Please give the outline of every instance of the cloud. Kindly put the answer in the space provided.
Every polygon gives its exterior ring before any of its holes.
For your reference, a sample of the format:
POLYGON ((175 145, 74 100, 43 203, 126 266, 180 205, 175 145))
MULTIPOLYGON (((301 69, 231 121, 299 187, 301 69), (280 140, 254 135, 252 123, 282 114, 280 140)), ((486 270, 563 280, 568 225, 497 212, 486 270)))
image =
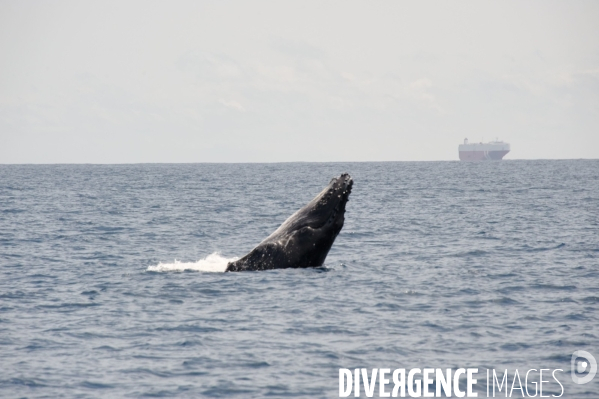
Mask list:
POLYGON ((233 100, 228 100, 220 99, 219 102, 220 103, 226 107, 229 108, 239 111, 244 112, 246 111, 244 107, 238 102, 233 100))
POLYGON ((199 79, 221 79, 232 80, 242 78, 244 74, 241 66, 230 57, 224 54, 218 54, 197 50, 193 50, 185 53, 180 56, 176 63, 180 70, 184 72, 192 75, 199 79))
POLYGON ((433 86, 432 82, 430 79, 426 78, 422 78, 415 81, 410 84, 410 87, 414 89, 421 90, 427 89, 433 86))
POLYGON ((320 48, 303 41, 291 40, 279 37, 271 41, 271 48, 277 52, 288 57, 321 60, 326 59, 326 52, 320 48))
POLYGON ((353 82, 357 79, 356 78, 352 73, 346 72, 341 72, 341 76, 342 78, 351 82, 353 82))

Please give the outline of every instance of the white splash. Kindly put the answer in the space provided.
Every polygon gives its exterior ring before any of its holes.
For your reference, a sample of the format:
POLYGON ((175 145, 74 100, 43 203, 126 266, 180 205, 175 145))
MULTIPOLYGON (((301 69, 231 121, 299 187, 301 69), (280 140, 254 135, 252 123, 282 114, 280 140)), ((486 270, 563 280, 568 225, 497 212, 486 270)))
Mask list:
POLYGON ((183 262, 175 260, 174 263, 160 263, 155 266, 149 266, 146 271, 163 272, 175 271, 179 272, 187 270, 206 272, 225 272, 228 263, 237 260, 237 257, 229 258, 222 257, 219 253, 215 252, 207 256, 207 257, 196 262, 183 262))

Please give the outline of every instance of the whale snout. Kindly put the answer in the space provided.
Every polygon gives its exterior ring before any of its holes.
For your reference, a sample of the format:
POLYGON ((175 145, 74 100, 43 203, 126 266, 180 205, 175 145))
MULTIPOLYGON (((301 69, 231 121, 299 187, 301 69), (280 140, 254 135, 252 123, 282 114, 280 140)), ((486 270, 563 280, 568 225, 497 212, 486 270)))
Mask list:
POLYGON ((343 201, 347 201, 353 185, 353 179, 348 173, 344 173, 337 178, 333 178, 331 182, 332 188, 336 193, 343 201))
POLYGON ((331 185, 336 189, 341 188, 345 189, 350 188, 353 184, 353 180, 351 176, 347 173, 344 173, 339 176, 340 177, 332 178, 330 184, 331 185))
POLYGON ((353 180, 351 176, 348 174, 346 173, 340 176, 344 178, 344 191, 346 191, 345 195, 349 196, 349 193, 350 195, 353 184, 353 180))
POLYGON ((342 228, 344 221, 345 208, 346 204, 349 200, 349 196, 353 185, 353 180, 349 174, 345 173, 338 177, 333 179, 332 179, 328 196, 325 196, 324 201, 328 202, 329 210, 328 219, 324 226, 330 226, 338 233, 342 228))

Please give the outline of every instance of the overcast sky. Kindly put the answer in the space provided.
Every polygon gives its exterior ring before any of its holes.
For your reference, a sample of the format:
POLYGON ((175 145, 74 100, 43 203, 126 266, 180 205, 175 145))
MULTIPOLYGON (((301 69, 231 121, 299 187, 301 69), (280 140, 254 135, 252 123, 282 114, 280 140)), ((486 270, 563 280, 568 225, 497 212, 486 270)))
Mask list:
POLYGON ((471 142, 498 138, 511 143, 512 151, 504 159, 571 158, 599 158, 599 1, 487 1, 433 2, 421 1, 339 2, 303 1, 94 1, 0 1, 0 163, 249 162, 310 161, 373 161, 458 160, 457 146, 467 137, 471 142))

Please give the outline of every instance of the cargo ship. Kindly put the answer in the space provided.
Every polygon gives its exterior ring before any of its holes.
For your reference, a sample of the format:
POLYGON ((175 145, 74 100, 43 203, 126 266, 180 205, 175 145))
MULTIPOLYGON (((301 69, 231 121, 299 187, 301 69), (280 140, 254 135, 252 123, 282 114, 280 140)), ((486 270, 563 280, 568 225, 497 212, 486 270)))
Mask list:
POLYGON ((495 141, 487 143, 468 143, 468 138, 464 139, 464 144, 459 144, 459 157, 461 161, 473 161, 496 160, 501 160, 510 150, 510 144, 500 141, 495 141))

